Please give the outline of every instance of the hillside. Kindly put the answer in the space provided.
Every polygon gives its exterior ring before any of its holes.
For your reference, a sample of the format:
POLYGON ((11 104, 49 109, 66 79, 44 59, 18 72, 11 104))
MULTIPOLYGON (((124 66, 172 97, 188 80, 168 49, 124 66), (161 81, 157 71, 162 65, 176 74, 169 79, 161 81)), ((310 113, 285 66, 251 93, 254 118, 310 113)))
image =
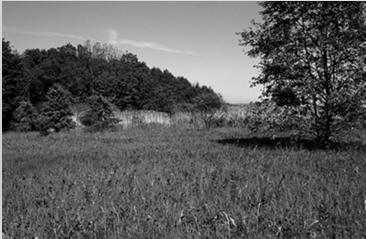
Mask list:
POLYGON ((208 107, 217 108, 222 104, 222 99, 209 87, 190 83, 186 78, 175 76, 167 70, 162 70, 158 68, 150 68, 135 55, 128 52, 123 52, 109 45, 97 43, 92 44, 88 41, 83 45, 74 46, 70 44, 45 50, 37 49, 27 49, 21 55, 11 49, 10 42, 3 40, 3 129, 10 129, 14 110, 18 107, 20 102, 25 101, 29 102, 38 109, 47 101, 46 94, 53 85, 57 84, 67 91, 73 104, 83 103, 89 97, 93 95, 103 96, 120 110, 150 110, 169 113, 191 110, 198 101, 201 105, 203 101, 210 101, 208 107))

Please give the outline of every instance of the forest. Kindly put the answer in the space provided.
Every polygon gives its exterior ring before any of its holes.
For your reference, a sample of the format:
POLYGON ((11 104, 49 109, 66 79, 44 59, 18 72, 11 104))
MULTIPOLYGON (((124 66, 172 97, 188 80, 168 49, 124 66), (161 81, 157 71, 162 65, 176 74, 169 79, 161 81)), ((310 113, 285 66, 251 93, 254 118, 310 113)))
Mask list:
POLYGON ((10 130, 26 131, 39 129, 39 123, 33 123, 26 127, 19 125, 19 121, 24 121, 24 117, 34 117, 27 120, 37 122, 38 115, 47 108, 48 112, 55 110, 49 101, 66 101, 62 107, 58 102, 58 107, 65 108, 66 115, 70 115, 68 107, 74 104, 89 102, 95 96, 101 97, 119 110, 150 110, 169 113, 182 112, 189 112, 196 109, 205 110, 220 108, 223 102, 222 97, 213 91, 210 87, 193 84, 183 77, 174 75, 166 69, 162 70, 156 67, 149 68, 146 63, 139 60, 137 56, 129 52, 124 51, 107 44, 86 42, 75 46, 67 44, 57 48, 43 49, 28 49, 20 54, 13 49, 10 42, 2 38, 3 79, 2 83, 3 105, 3 131, 10 130), (51 89, 62 92, 52 99, 51 89))

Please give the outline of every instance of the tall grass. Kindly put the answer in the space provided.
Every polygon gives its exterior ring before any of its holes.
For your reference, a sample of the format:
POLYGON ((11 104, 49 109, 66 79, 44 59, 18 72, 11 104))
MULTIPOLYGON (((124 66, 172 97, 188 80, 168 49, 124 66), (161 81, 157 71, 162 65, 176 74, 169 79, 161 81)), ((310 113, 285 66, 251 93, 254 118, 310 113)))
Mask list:
MULTIPOLYGON (((119 120, 119 125, 125 128, 135 127, 137 126, 153 124, 159 124, 165 126, 176 126, 192 128, 204 128, 204 121, 199 113, 185 112, 178 112, 171 114, 161 112, 146 110, 130 110, 120 111, 116 108, 114 112, 114 117, 119 120)), ((244 126, 244 122, 248 114, 246 106, 229 106, 225 110, 221 109, 214 113, 211 117, 213 121, 222 121, 225 125, 233 127, 240 127, 244 126)), ((84 104, 77 104, 72 107, 73 114, 72 119, 78 127, 84 127, 80 121, 80 116, 82 112, 88 110, 88 106, 84 104)))
POLYGON ((151 123, 166 125, 170 125, 171 123, 171 119, 169 115, 169 114, 163 112, 149 111, 118 111, 120 112, 115 112, 115 116, 119 121, 120 119, 120 124, 125 128, 132 126, 134 126, 144 124, 153 124, 151 123))
POLYGON ((240 238, 366 238, 366 162, 364 153, 356 150, 332 151, 313 151, 282 148, 238 147, 234 145, 217 143, 218 139, 246 137, 246 133, 230 128, 212 129, 208 131, 196 131, 174 127, 166 128, 157 126, 145 128, 134 127, 121 131, 90 134, 77 131, 69 133, 52 134, 43 138, 34 133, 7 133, 3 135, 3 238, 240 238))

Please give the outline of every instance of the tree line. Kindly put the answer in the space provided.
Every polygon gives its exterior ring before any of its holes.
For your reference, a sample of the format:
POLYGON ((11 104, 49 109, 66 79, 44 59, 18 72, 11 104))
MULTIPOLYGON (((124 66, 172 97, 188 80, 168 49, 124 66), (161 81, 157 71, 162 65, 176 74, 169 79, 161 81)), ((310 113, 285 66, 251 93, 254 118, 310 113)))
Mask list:
MULTIPOLYGON (((52 105, 63 108, 57 104, 53 104, 52 101, 62 101, 67 100, 64 105, 68 107, 73 104, 89 102, 93 96, 103 97, 103 101, 107 101, 120 110, 132 109, 137 110, 151 110, 170 113, 181 111, 203 110, 207 111, 220 108, 223 102, 222 97, 216 93, 209 87, 190 83, 186 78, 175 76, 167 70, 162 70, 156 67, 150 68, 135 55, 129 52, 125 52, 107 44, 86 42, 75 46, 67 44, 57 48, 43 49, 27 49, 21 55, 11 48, 10 42, 2 38, 3 79, 2 83, 3 105, 3 130, 14 129, 24 117, 33 117, 37 118, 37 114, 44 111, 48 106, 48 111, 52 112, 52 105)), ((66 116, 70 116, 71 111, 67 110, 66 116)), ((27 126, 25 130, 36 127, 27 126)))

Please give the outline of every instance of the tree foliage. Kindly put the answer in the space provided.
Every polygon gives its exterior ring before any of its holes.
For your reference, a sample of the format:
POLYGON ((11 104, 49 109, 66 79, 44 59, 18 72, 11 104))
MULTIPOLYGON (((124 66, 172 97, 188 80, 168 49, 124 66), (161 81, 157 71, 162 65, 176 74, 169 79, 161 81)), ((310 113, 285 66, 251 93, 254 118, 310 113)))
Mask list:
POLYGON ((52 129, 57 132, 70 129, 74 127, 74 125, 71 119, 72 113, 70 106, 71 106, 70 101, 70 93, 64 89, 61 85, 57 84, 51 87, 48 91, 46 95, 46 101, 42 104, 39 118, 38 119, 38 128, 42 134, 47 134, 48 129, 52 129))
POLYGON ((31 131, 36 130, 36 122, 38 117, 38 113, 34 106, 29 102, 27 101, 21 101, 18 107, 14 110, 11 124, 12 128, 16 131, 31 131))
POLYGON ((2 41, 2 124, 3 130, 10 127, 10 123, 12 119, 13 111, 17 108, 19 104, 25 97, 27 86, 26 88, 26 83, 22 79, 21 60, 19 56, 16 52, 11 49, 10 43, 3 38, 2 41))
POLYGON ((151 110, 171 113, 190 110, 194 104, 193 99, 202 93, 210 94, 212 99, 218 95, 210 88, 191 84, 186 78, 175 76, 167 70, 162 70, 156 67, 150 68, 135 55, 131 53, 122 51, 108 44, 86 42, 75 46, 68 44, 57 48, 43 49, 27 49, 20 55, 10 49, 10 43, 3 40, 3 118, 4 130, 9 129, 12 113, 18 106, 21 100, 29 101, 39 110, 48 100, 46 96, 51 87, 57 84, 70 93, 72 103, 86 103, 91 96, 101 96, 107 99, 120 110, 132 109, 137 110, 151 110))
POLYGON ((259 4, 265 9, 261 13, 263 19, 262 23, 253 22, 253 27, 241 33, 241 45, 250 47, 247 55, 261 58, 259 66, 261 73, 258 77, 253 78, 253 85, 264 85, 264 96, 269 97, 280 106, 302 107, 311 117, 311 124, 310 129, 320 141, 326 142, 333 136, 354 126, 365 118, 366 102, 366 14, 365 3, 361 2, 263 2, 259 4))
POLYGON ((223 103, 222 97, 218 95, 214 95, 210 93, 210 89, 206 87, 204 87, 204 91, 193 98, 193 111, 199 112, 210 113, 214 112, 222 107, 223 103))
POLYGON ((210 93, 210 89, 206 87, 202 87, 203 91, 195 97, 193 99, 193 104, 191 108, 194 118, 195 121, 199 120, 202 121, 205 128, 210 128, 213 126, 218 126, 218 122, 222 120, 215 117, 215 113, 221 108, 223 108, 224 104, 221 96, 219 95, 214 95, 210 93))
POLYGON ((89 105, 90 109, 85 112, 81 117, 81 122, 87 127, 87 131, 100 131, 112 128, 119 121, 114 116, 114 109, 112 104, 103 96, 93 95, 87 99, 87 104, 89 105))
POLYGON ((265 132, 268 134, 276 135, 281 132, 286 132, 287 135, 290 131, 294 136, 300 136, 304 137, 309 135, 309 130, 311 126, 311 116, 306 114, 303 108, 298 106, 295 106, 291 104, 287 105, 278 106, 277 102, 274 102, 269 100, 265 100, 261 102, 250 103, 247 108, 246 117, 244 121, 246 127, 252 132, 257 133, 261 133, 265 132))

